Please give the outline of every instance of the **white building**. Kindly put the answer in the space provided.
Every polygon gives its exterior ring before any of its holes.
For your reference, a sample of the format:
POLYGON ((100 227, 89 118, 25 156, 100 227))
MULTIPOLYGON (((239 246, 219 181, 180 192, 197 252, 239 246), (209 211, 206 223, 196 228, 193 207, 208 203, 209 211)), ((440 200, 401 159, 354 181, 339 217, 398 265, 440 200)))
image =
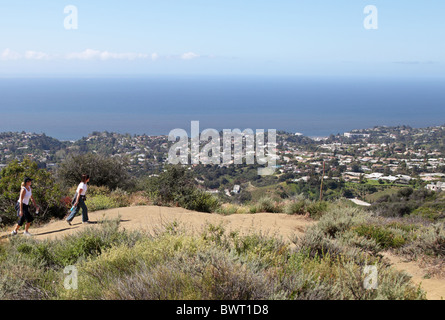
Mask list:
POLYGON ((437 183, 432 183, 427 185, 426 188, 429 190, 438 192, 441 191, 445 191, 445 182, 435 182, 437 183))
POLYGON ((345 135, 344 136, 348 138, 369 138, 370 136, 370 134, 358 133, 353 133, 347 132, 343 134, 345 135))
POLYGON ((383 173, 379 173, 375 172, 376 173, 367 174, 364 176, 366 179, 373 180, 377 180, 383 177, 384 175, 383 173))

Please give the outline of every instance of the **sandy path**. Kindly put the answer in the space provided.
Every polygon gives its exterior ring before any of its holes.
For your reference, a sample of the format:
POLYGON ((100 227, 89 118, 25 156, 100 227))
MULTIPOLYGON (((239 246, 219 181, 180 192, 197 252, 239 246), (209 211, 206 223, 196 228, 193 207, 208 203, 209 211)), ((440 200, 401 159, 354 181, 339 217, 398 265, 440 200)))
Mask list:
MULTIPOLYGON (((248 214, 236 214, 225 216, 217 214, 213 214, 190 211, 182 208, 170 207, 146 206, 119 208, 102 211, 98 211, 89 213, 90 221, 94 222, 105 219, 114 219, 120 217, 122 227, 128 230, 141 230, 151 232, 158 230, 167 224, 176 221, 183 230, 194 232, 198 232, 208 224, 222 225, 227 232, 234 231, 238 231, 241 233, 256 232, 281 237, 284 241, 288 241, 295 236, 301 236, 304 232, 305 228, 316 222, 301 216, 293 216, 285 214, 266 213, 248 214)), ((63 220, 54 221, 40 227, 30 228, 30 231, 33 235, 35 239, 53 239, 62 237, 76 232, 88 226, 81 223, 81 216, 76 216, 70 226, 63 220)), ((19 234, 23 232, 21 228, 19 234)))
POLYGON ((445 279, 441 278, 434 277, 430 278, 425 278, 426 270, 420 267, 417 262, 413 261, 407 261, 401 257, 385 252, 383 255, 389 260, 392 266, 398 270, 403 270, 408 274, 412 276, 412 281, 417 284, 421 284, 422 289, 427 292, 427 300, 438 300, 445 299, 445 279))

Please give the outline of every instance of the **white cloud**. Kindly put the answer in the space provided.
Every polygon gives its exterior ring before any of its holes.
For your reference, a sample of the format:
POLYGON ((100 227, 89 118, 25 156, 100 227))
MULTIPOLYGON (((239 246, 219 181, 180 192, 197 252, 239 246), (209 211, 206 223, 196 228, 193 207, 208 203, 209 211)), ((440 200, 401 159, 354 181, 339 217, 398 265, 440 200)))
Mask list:
POLYGON ((7 47, 0 55, 0 60, 17 60, 21 58, 21 56, 19 53, 12 51, 8 48, 7 47))
POLYGON ((111 60, 128 60, 145 59, 149 58, 149 54, 137 53, 115 53, 106 51, 102 51, 90 49, 86 49, 85 51, 81 52, 70 53, 66 55, 66 59, 91 60, 104 60, 102 61, 111 60))
POLYGON ((170 59, 191 60, 204 57, 193 52, 187 52, 180 55, 162 56, 155 52, 151 54, 130 52, 124 53, 119 53, 89 49, 79 52, 73 52, 61 55, 59 54, 49 54, 42 52, 30 50, 27 51, 23 54, 13 51, 8 48, 0 52, 0 60, 17 60, 21 59, 32 60, 76 60, 83 60, 87 61, 92 60, 108 61, 115 60, 129 61, 138 60, 147 60, 156 61, 160 59, 170 59))
POLYGON ((155 61, 159 59, 159 55, 157 53, 153 53, 151 56, 151 58, 154 62, 155 61))
POLYGON ((47 54, 42 52, 31 51, 27 51, 24 56, 26 58, 24 59, 35 60, 50 60, 51 57, 47 54))
POLYGON ((99 57, 100 53, 100 51, 90 49, 86 49, 86 50, 82 52, 70 53, 66 55, 66 59, 70 59, 89 60, 94 59, 99 57))
POLYGON ((100 54, 100 59, 103 60, 115 59, 122 60, 128 60, 145 59, 149 57, 149 55, 148 54, 138 53, 113 53, 105 51, 100 54))
POLYGON ((188 52, 186 53, 185 53, 181 55, 181 59, 186 60, 191 60, 197 58, 198 58, 201 56, 193 52, 188 52))

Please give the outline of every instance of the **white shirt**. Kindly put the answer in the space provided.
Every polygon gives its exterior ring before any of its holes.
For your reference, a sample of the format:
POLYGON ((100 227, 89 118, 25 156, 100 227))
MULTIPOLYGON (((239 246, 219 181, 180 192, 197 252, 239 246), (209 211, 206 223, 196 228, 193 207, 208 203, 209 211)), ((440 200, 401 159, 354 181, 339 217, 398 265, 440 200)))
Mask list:
POLYGON ((81 182, 78 186, 76 192, 77 193, 79 193, 80 189, 82 189, 82 193, 81 194, 83 197, 86 193, 87 189, 88 188, 86 183, 81 182))
MULTIPOLYGON (((29 201, 32 195, 32 191, 31 187, 28 191, 28 189, 25 188, 27 187, 22 187, 22 191, 23 189, 25 190, 25 194, 22 200, 23 203, 27 205, 29 205, 29 201)), ((18 201, 20 204, 20 197, 18 201)))

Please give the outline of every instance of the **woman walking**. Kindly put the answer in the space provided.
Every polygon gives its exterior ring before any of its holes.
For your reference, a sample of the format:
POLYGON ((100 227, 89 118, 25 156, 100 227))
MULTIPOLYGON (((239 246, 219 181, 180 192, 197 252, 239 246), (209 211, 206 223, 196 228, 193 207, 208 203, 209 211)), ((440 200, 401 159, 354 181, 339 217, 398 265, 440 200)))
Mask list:
POLYGON ((66 220, 70 226, 71 222, 79 211, 81 208, 82 210, 82 223, 90 223, 88 217, 88 210, 86 204, 85 205, 86 196, 85 196, 88 188, 87 183, 88 183, 90 179, 89 175, 83 174, 81 178, 81 181, 77 188, 76 193, 73 199, 73 208, 70 214, 66 220))
POLYGON ((37 211, 39 210, 39 207, 37 206, 33 196, 32 195, 32 190, 31 185, 33 180, 27 177, 24 180, 21 185, 20 197, 15 207, 17 211, 19 218, 18 222, 14 229, 11 233, 12 235, 16 235, 20 227, 26 222, 24 235, 30 236, 32 235, 28 232, 31 222, 35 219, 31 215, 29 211, 29 200, 32 201, 37 211))

